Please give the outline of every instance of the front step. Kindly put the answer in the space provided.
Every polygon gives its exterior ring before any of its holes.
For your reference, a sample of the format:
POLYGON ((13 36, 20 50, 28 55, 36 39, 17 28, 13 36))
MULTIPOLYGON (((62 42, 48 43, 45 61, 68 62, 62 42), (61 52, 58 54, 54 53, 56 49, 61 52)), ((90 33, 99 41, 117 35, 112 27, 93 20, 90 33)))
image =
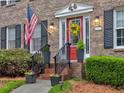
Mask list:
POLYGON ((71 72, 72 77, 77 77, 81 79, 82 79, 82 71, 84 70, 84 66, 82 69, 83 63, 73 62, 75 63, 71 63, 72 74, 71 72))
MULTIPOLYGON (((40 74, 40 77, 39 75, 38 79, 49 80, 50 79, 50 75, 53 74, 54 74, 55 71, 54 68, 46 68, 44 72, 44 74, 40 74)), ((61 75, 63 80, 68 79, 70 76, 72 72, 70 68, 69 70, 69 67, 67 67, 62 71, 61 75)))
POLYGON ((50 74, 39 74, 41 75, 37 78, 39 79, 46 80, 50 80, 50 74))
POLYGON ((71 76, 72 70, 68 67, 66 67, 62 72, 61 74, 62 78, 62 80, 65 80, 70 78, 71 76))
POLYGON ((55 72, 53 66, 51 67, 53 68, 45 68, 44 73, 45 74, 40 74, 40 77, 39 75, 38 79, 49 80, 50 79, 50 75, 54 73, 55 72))
POLYGON ((55 68, 46 68, 44 72, 46 74, 53 74, 55 72, 54 69, 55 68))

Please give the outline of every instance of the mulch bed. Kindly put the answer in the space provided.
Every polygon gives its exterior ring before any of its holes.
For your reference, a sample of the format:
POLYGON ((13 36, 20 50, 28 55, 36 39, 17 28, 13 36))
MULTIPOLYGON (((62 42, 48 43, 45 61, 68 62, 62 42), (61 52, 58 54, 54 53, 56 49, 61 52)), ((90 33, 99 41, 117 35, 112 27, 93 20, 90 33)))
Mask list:
POLYGON ((74 81, 72 82, 71 80, 72 86, 73 84, 71 91, 70 89, 69 93, 124 93, 124 90, 123 89, 119 90, 112 88, 111 86, 99 85, 92 83, 84 82, 74 81))
POLYGON ((6 82, 1 82, 0 80, 0 89, 5 83, 6 82))
POLYGON ((3 85, 4 87, 4 83, 5 85, 7 81, 14 80, 24 80, 24 78, 20 77, 13 78, 7 77, 0 77, 0 89, 3 85))
POLYGON ((22 77, 17 77, 13 78, 7 77, 0 77, 0 81, 4 81, 13 80, 24 80, 26 78, 22 77))

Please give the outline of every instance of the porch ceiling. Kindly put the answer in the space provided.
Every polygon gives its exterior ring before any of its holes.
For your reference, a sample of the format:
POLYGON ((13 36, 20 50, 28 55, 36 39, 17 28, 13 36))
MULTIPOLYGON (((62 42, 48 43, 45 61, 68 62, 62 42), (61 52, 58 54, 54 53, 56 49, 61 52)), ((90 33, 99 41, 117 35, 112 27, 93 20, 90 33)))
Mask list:
POLYGON ((66 6, 60 10, 55 13, 55 17, 64 17, 72 15, 81 14, 91 12, 93 11, 93 6, 91 6, 79 3, 75 3, 77 7, 76 8, 75 10, 74 8, 72 12, 69 8, 70 6, 70 4, 66 6))

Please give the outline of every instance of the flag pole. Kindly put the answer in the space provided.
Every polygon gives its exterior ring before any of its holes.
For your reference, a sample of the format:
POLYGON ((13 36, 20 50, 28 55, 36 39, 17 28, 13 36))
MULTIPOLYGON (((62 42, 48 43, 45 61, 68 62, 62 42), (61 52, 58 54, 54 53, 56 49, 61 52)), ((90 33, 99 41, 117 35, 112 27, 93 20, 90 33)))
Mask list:
MULTIPOLYGON (((33 9, 30 6, 29 4, 27 4, 27 12, 26 12, 26 17, 28 22, 26 23, 27 28, 25 27, 25 38, 27 38, 25 39, 25 44, 26 44, 29 53, 30 53, 30 41, 32 37, 32 35, 34 33, 34 30, 35 30, 37 23, 39 23, 38 21, 39 21, 39 17, 36 14, 34 14, 33 9), (33 26, 30 24, 30 20, 32 23, 33 21, 31 21, 32 18, 32 15, 30 13, 33 13, 33 16, 35 15, 37 19, 36 19, 37 21, 36 21, 35 26, 34 25, 33 26), (33 31, 29 31, 29 29, 31 28, 31 30, 33 29, 33 31), (26 33, 27 31, 29 31, 28 33, 26 33), (28 39, 26 43, 26 39, 28 39), (28 34, 28 36, 26 34, 28 34), (30 18, 31 18, 31 19, 30 18), (30 27, 29 27, 30 26, 30 27), (32 27, 32 28, 31 28, 32 27), (30 35, 29 35, 30 34, 30 35)), ((34 73, 34 56, 35 56, 35 53, 32 55, 32 68, 31 68, 34 73)), ((51 36, 51 33, 49 33, 47 27, 43 24, 43 22, 40 22, 42 26, 43 25, 44 28, 51 36)), ((38 51, 41 50, 41 48, 38 51)), ((33 17, 34 19, 35 17, 33 17)), ((37 53, 37 52, 36 52, 37 53)))
MULTIPOLYGON (((31 58, 32 58, 32 67, 30 68, 32 71, 33 74, 35 74, 35 71, 34 71, 34 53, 31 58)), ((27 9, 26 9, 26 18, 28 18, 29 17, 29 7, 31 6, 29 4, 27 4, 27 7, 26 7, 27 9)), ((26 48, 27 50, 30 53, 30 41, 28 40, 27 42, 29 43, 27 44, 25 40, 25 44, 27 48, 26 48)), ((26 27, 24 28, 25 29, 25 35, 26 35, 26 27)), ((28 20, 29 21, 29 19, 26 19, 26 22, 28 20)), ((28 29, 29 30, 29 28, 28 29)), ((25 37, 26 38, 26 37, 25 37)), ((25 39, 26 40, 26 39, 25 39)))

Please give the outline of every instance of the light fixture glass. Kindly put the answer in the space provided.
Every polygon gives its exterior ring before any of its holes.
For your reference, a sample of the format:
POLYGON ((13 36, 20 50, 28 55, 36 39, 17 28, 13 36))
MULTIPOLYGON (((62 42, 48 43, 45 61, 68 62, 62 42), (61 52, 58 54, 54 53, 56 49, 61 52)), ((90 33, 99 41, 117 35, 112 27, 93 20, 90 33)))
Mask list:
POLYGON ((98 16, 96 16, 94 22, 94 23, 96 27, 100 26, 100 17, 98 16))
POLYGON ((51 33, 51 34, 56 31, 56 28, 53 22, 51 22, 48 29, 49 33, 51 33))
POLYGON ((54 23, 52 23, 54 22, 50 23, 50 27, 49 25, 50 29, 54 29, 54 23))

